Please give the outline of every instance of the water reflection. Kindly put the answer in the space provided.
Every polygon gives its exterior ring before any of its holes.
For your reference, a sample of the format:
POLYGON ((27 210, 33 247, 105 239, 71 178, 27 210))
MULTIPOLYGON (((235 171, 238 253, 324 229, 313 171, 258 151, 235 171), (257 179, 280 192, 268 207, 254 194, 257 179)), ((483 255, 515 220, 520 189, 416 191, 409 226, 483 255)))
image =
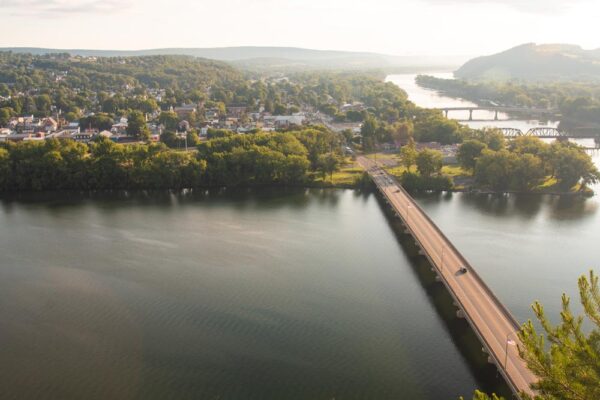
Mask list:
MULTIPOLYGON (((435 309, 444 324, 445 332, 460 351, 461 356, 470 368, 471 372, 480 383, 480 390, 490 393, 495 393, 506 398, 511 398, 512 393, 498 373, 496 367, 487 361, 487 356, 482 350, 481 343, 465 319, 457 318, 457 309, 451 296, 443 284, 436 280, 436 274, 432 271, 432 267, 426 257, 419 254, 419 249, 416 245, 413 237, 409 234, 405 234, 403 224, 381 197, 377 196, 380 205, 386 215, 388 223, 398 242, 410 260, 413 273, 425 290, 429 302, 435 309)), ((435 197, 448 197, 448 193, 432 196, 435 197)))
POLYGON ((550 195, 528 194, 495 194, 461 193, 443 192, 445 193, 422 192, 413 194, 424 206, 432 206, 438 204, 449 204, 454 203, 454 207, 471 207, 483 214, 504 217, 532 219, 536 218, 542 213, 550 219, 565 220, 575 220, 593 217, 598 212, 598 204, 596 200, 577 195, 550 195), (457 201, 460 205, 456 205, 457 201))
POLYGON ((6 398, 81 398, 96 399, 125 397, 151 399, 167 398, 356 399, 410 399, 429 400, 469 396, 476 387, 495 391, 499 382, 464 321, 456 320, 452 303, 408 238, 399 233, 397 223, 386 218, 372 193, 343 190, 263 190, 33 194, 5 197, 0 205, 0 378, 6 398))

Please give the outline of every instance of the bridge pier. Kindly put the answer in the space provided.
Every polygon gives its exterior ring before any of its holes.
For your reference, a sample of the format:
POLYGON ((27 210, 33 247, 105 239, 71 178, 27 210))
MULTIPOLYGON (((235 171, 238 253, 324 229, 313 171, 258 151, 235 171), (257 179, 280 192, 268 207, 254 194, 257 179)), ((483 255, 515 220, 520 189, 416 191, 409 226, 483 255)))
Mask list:
POLYGON ((473 119, 473 109, 469 109, 469 121, 472 121, 473 119))
POLYGON ((494 119, 496 122, 498 119, 498 110, 495 110, 495 114, 494 119))

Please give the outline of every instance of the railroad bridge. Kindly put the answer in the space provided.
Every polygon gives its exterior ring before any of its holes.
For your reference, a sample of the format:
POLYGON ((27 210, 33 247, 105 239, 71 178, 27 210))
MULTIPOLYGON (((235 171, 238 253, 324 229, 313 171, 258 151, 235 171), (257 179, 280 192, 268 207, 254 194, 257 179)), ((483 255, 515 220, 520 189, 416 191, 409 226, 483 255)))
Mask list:
POLYGON ((510 137, 531 136, 541 138, 563 138, 567 139, 571 137, 568 132, 562 131, 557 128, 549 127, 540 127, 532 128, 525 132, 517 128, 505 127, 507 128, 499 128, 503 133, 505 137, 510 137))

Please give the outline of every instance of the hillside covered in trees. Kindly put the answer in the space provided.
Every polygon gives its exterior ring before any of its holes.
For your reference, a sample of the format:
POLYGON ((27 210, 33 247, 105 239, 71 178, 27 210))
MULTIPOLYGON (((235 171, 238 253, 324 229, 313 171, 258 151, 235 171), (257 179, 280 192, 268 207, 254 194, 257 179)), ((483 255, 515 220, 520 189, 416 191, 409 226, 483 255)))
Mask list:
POLYGON ((600 80, 600 49, 592 50, 585 50, 576 45, 556 44, 549 44, 537 45, 533 43, 529 43, 518 46, 497 54, 475 58, 467 62, 454 73, 457 78, 472 80, 506 80, 549 81, 600 80))

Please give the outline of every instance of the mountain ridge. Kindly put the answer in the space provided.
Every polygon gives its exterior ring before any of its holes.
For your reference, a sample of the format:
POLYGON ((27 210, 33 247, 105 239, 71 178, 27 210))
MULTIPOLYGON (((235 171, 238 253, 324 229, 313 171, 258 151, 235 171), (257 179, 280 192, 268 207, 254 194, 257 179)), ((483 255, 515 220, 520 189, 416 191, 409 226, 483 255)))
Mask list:
POLYGON ((492 55, 478 57, 465 62, 455 73, 456 78, 472 80, 530 80, 534 81, 545 80, 600 80, 600 49, 586 50, 577 45, 567 44, 543 44, 527 43, 492 55))
POLYGON ((278 66, 282 67, 337 68, 351 69, 364 68, 387 68, 413 66, 455 67, 463 63, 468 58, 463 56, 399 56, 369 52, 360 52, 333 50, 320 50, 295 47, 255 46, 238 46, 232 47, 197 48, 165 48, 134 50, 105 50, 83 49, 58 49, 35 47, 8 47, 0 48, 0 51, 11 51, 17 53, 30 53, 36 55, 55 53, 68 53, 75 56, 102 57, 165 55, 185 55, 228 62, 243 66, 263 66, 270 60, 277 61, 278 66))

